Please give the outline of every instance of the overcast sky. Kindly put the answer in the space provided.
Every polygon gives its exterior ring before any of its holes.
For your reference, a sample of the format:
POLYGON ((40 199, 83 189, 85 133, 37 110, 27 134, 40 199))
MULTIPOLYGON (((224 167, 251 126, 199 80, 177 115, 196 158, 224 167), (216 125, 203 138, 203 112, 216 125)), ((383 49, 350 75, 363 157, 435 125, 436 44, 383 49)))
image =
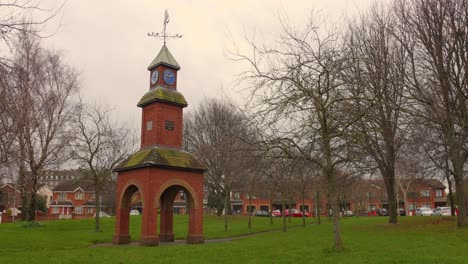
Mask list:
POLYGON ((151 0, 68 0, 53 23, 49 23, 49 28, 54 28, 60 23, 57 33, 45 40, 47 46, 62 50, 69 64, 73 65, 81 73, 82 95, 88 101, 104 102, 114 107, 114 117, 126 122, 132 122, 137 129, 140 125, 141 110, 135 105, 148 89, 149 74, 147 67, 157 54, 162 46, 162 40, 148 37, 147 32, 161 32, 165 8, 169 11, 170 21, 167 28, 168 32, 181 34, 184 38, 168 41, 167 46, 181 66, 178 76, 178 89, 186 98, 189 104, 188 111, 196 106, 205 97, 221 97, 224 93, 239 102, 243 99, 240 93, 241 87, 233 86, 233 81, 245 65, 228 60, 227 52, 234 42, 242 44, 243 31, 249 32, 256 31, 257 35, 265 37, 273 36, 279 32, 278 14, 286 14, 292 23, 299 26, 305 23, 312 10, 320 10, 323 15, 339 18, 345 15, 351 16, 364 9, 373 1, 369 0, 320 0, 288 1, 272 0, 268 1, 242 0, 223 1, 219 0, 173 0, 169 1, 151 0))

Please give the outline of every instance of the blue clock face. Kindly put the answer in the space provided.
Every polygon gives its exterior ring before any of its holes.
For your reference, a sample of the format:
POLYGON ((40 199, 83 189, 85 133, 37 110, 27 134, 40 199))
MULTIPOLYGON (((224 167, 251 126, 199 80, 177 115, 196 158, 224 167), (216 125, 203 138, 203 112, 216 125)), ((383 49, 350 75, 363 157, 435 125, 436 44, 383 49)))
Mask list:
POLYGON ((158 80, 159 74, 157 70, 156 70, 152 72, 151 79, 151 83, 152 85, 156 84, 157 80, 158 80))
POLYGON ((175 74, 172 70, 166 69, 163 74, 163 78, 166 84, 169 85, 173 85, 175 82, 175 74))

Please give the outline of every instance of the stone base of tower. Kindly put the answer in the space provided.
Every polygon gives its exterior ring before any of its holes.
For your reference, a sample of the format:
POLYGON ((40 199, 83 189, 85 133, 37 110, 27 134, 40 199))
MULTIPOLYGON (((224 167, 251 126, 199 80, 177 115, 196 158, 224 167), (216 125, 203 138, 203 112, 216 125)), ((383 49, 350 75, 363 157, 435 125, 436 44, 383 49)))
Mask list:
POLYGON ((139 244, 142 246, 158 246, 159 244, 159 237, 157 236, 141 236, 139 244))
POLYGON ((128 234, 115 234, 113 238, 113 242, 111 242, 115 245, 128 244, 130 243, 130 235, 128 234))
POLYGON ((188 235, 186 239, 186 243, 189 244, 199 244, 204 243, 204 239, 203 235, 188 235))

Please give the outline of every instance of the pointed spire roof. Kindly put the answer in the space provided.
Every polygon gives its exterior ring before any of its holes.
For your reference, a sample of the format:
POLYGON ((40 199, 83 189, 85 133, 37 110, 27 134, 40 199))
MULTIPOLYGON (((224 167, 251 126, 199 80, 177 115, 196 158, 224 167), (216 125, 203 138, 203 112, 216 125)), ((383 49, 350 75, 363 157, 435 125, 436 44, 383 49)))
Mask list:
POLYGON ((148 67, 148 71, 159 65, 163 65, 174 68, 174 69, 179 70, 180 68, 179 64, 177 62, 166 46, 167 45, 163 45, 163 46, 158 54, 148 67))

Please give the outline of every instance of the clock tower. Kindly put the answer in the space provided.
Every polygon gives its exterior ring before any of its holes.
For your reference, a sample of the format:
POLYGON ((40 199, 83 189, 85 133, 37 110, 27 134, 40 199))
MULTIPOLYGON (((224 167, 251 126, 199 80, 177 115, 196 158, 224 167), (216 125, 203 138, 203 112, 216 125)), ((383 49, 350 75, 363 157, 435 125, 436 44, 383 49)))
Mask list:
POLYGON ((140 245, 158 245, 159 241, 174 242, 173 221, 173 214, 174 200, 183 192, 189 217, 187 243, 203 243, 203 174, 205 170, 204 166, 196 160, 194 156, 182 149, 183 125, 183 110, 187 105, 185 98, 177 89, 177 76, 180 66, 164 44, 156 57, 148 67, 149 73, 149 89, 142 97, 136 106, 142 107, 141 142, 140 150, 133 154, 119 165, 115 170, 118 174, 117 181, 116 221, 115 234, 113 240, 113 244, 123 244, 130 243, 129 222, 129 214, 132 204, 132 198, 141 196, 142 212, 142 227, 140 239, 140 245))
POLYGON ((166 45, 163 46, 158 54, 148 67, 150 74, 150 81, 149 90, 141 99, 137 105, 143 109, 141 135, 141 146, 144 147, 155 145, 178 148, 182 148, 182 127, 183 123, 182 116, 182 109, 188 105, 183 95, 177 91, 177 71, 181 68, 169 51, 166 45))

